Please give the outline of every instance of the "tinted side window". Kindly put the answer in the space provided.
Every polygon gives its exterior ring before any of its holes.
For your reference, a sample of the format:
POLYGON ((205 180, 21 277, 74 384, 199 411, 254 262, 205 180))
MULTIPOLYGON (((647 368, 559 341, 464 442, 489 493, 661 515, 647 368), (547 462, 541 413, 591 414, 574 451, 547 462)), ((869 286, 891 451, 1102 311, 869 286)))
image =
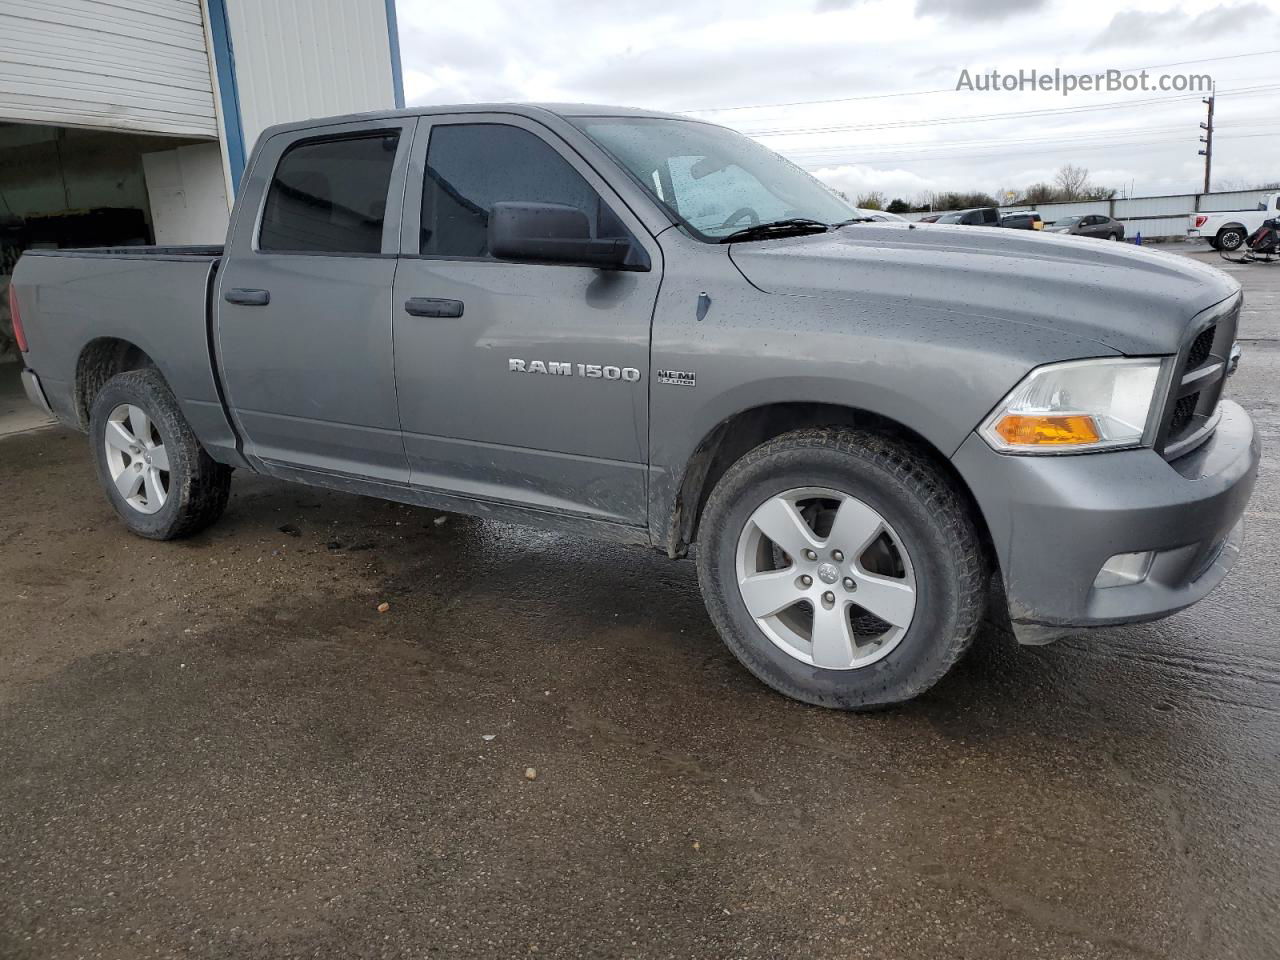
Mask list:
POLYGON ((268 191, 259 240, 260 251, 315 252, 364 254, 380 252, 387 198, 399 135, 398 131, 337 139, 304 141, 289 148, 282 157, 268 191))
POLYGON ((567 161, 536 135, 517 127, 500 124, 458 124, 431 128, 422 203, 420 251, 423 255, 481 258, 490 256, 487 243, 488 218, 493 203, 507 201, 542 202, 572 205, 586 212, 595 238, 628 237, 626 229, 595 191, 567 161))

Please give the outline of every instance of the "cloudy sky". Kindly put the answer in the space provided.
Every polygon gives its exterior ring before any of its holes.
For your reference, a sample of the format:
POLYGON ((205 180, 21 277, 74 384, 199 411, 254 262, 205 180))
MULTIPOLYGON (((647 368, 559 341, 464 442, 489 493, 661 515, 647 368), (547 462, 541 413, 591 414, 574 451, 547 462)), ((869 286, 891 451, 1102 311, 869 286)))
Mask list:
POLYGON ((646 107, 690 114, 747 132, 851 195, 873 190, 910 199, 931 190, 1009 190, 1049 178, 1066 162, 1089 168, 1091 180, 1140 196, 1197 189, 1204 173, 1197 140, 1205 109, 1198 94, 1163 92, 967 92, 954 89, 961 75, 1039 69, 1082 73, 1150 68, 1151 74, 1210 74, 1217 85, 1214 189, 1237 188, 1280 179, 1280 10, 1272 0, 1150 0, 799 0, 714 2, 710 0, 559 0, 469 0, 465 3, 398 0, 406 95, 410 104, 523 100, 578 101, 646 107))

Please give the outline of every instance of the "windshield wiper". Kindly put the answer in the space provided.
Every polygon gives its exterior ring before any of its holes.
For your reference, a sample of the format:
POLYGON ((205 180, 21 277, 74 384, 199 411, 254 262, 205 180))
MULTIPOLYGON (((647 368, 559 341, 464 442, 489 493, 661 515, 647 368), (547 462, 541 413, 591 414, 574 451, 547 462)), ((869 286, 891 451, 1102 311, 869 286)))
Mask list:
POLYGON ((834 230, 850 224, 877 222, 874 217, 856 217, 837 222, 831 225, 834 230))
POLYGON ((788 218, 752 225, 733 232, 719 239, 718 243, 726 243, 757 240, 789 236, 796 236, 827 232, 830 225, 824 222, 807 218, 788 218))

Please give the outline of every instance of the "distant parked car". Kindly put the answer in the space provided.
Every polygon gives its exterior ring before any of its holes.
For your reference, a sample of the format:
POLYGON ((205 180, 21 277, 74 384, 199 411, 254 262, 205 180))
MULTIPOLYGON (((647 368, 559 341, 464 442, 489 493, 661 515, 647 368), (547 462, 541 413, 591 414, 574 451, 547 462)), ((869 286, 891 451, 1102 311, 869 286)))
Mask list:
POLYGON ((1045 224, 1040 214, 1036 211, 1023 211, 1005 215, 1001 217, 1000 226, 1007 228, 1033 230, 1042 230, 1045 224))
POLYGON ((943 214, 935 221, 940 224, 954 224, 992 226, 1000 226, 1000 217, 998 209, 994 207, 983 207, 943 214))
POLYGON ((916 223, 935 223, 943 214, 936 213, 934 214, 930 214, 920 218, 916 223))
POLYGON ((1051 223, 1044 228, 1046 232, 1094 237, 1114 241, 1124 240, 1125 233, 1124 224, 1110 217, 1103 215, 1069 216, 1051 223))

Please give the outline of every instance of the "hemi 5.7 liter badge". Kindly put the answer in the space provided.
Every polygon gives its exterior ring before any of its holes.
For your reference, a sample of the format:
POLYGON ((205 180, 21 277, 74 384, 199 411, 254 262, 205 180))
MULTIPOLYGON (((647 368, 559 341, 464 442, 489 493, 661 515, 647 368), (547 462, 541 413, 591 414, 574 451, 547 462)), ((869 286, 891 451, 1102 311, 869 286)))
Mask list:
POLYGON ((658 370, 655 375, 659 383, 686 386, 692 387, 696 386, 696 373, 692 371, 662 370, 658 370))

